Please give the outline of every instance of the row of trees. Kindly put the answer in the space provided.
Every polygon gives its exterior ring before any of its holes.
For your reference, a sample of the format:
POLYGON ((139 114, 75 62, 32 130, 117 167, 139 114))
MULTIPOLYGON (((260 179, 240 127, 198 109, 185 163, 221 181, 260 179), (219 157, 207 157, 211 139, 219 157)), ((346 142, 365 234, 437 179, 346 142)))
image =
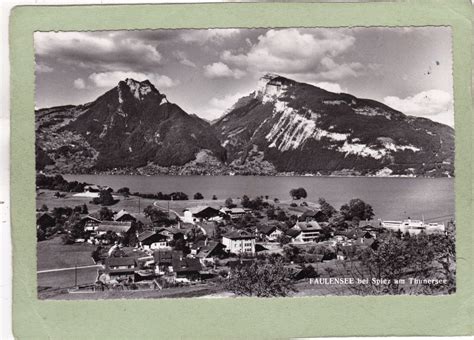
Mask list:
POLYGON ((73 181, 69 182, 60 175, 51 176, 47 176, 43 174, 36 174, 36 186, 41 189, 55 190, 69 192, 84 192, 84 187, 88 184, 83 182, 73 181))

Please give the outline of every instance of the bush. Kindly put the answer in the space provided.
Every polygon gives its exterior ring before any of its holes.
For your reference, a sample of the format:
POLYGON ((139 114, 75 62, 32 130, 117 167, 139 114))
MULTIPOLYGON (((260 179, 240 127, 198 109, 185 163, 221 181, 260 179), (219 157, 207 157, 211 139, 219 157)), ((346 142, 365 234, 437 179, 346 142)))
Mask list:
POLYGON ((194 194, 194 198, 195 200, 199 200, 204 199, 203 195, 199 192, 198 192, 194 194))
POLYGON ((301 187, 300 188, 292 189, 290 191, 290 196, 294 199, 298 199, 305 198, 307 197, 307 193, 305 189, 301 187))

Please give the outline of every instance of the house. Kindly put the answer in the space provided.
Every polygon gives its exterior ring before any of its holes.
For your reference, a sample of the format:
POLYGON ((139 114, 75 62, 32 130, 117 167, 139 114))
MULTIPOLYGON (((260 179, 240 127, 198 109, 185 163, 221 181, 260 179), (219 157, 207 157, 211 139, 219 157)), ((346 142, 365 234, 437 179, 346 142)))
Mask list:
POLYGON ((233 220, 241 218, 243 216, 247 213, 245 209, 241 208, 222 208, 220 211, 230 217, 230 219, 234 219, 233 220))
POLYGON ((172 258, 172 267, 174 275, 174 281, 179 282, 183 282, 200 281, 201 277, 202 266, 200 260, 196 258, 179 258, 172 258))
POLYGON ((168 242, 172 241, 172 240, 181 238, 186 239, 186 234, 184 229, 182 229, 174 227, 167 227, 165 228, 159 228, 155 229, 156 232, 160 234, 165 236, 168 242))
POLYGON ((234 230, 227 233, 222 236, 222 243, 226 248, 227 251, 235 254, 246 253, 255 254, 255 237, 250 233, 244 230, 234 230))
POLYGON ((36 224, 38 229, 44 229, 52 227, 55 225, 55 220, 50 214, 46 213, 38 213, 36 217, 36 224))
POLYGON ((309 210, 304 211, 302 215, 300 216, 298 220, 302 222, 308 222, 312 221, 323 222, 326 217, 322 211, 318 210, 313 210, 307 209, 309 210))
POLYGON ((312 221, 308 222, 298 222, 289 230, 293 230, 292 235, 289 235, 292 239, 293 242, 303 243, 307 243, 315 241, 320 236, 322 228, 316 221, 312 221))
POLYGON ((256 228, 256 232, 257 236, 265 240, 270 242, 274 242, 278 240, 283 234, 283 233, 278 227, 270 225, 261 225, 263 226, 259 226, 256 228))
POLYGON ((112 257, 114 256, 106 258, 105 263, 105 273, 109 275, 110 279, 114 279, 118 281, 127 280, 134 280, 135 274, 136 269, 137 271, 137 265, 136 261, 134 257, 112 257))
POLYGON ((153 255, 154 260, 155 272, 158 275, 162 275, 173 272, 172 266, 173 260, 175 258, 183 258, 183 254, 182 251, 160 249, 154 252, 153 255))
POLYGON ((116 234, 121 237, 125 236, 128 233, 132 231, 132 224, 130 221, 126 222, 110 221, 102 221, 99 225, 96 230, 97 231, 97 235, 100 236, 105 234, 109 232, 112 232, 116 234))
POLYGON ((81 217, 81 222, 84 227, 84 231, 92 233, 94 233, 96 232, 98 227, 101 223, 101 221, 93 216, 88 215, 82 218, 81 217))
POLYGON ((193 223, 206 220, 217 220, 222 219, 222 214, 219 210, 209 206, 199 206, 197 207, 189 208, 184 211, 183 222, 189 223, 193 223))
POLYGON ((155 232, 150 230, 147 230, 137 236, 140 246, 141 247, 146 250, 154 250, 166 248, 168 247, 167 237, 164 235, 155 232))
POLYGON ((208 242, 202 247, 201 247, 196 255, 196 259, 197 258, 200 260, 202 264, 209 263, 214 263, 214 260, 216 257, 219 258, 226 256, 225 247, 222 243, 214 241, 210 241, 212 242, 208 242))
POLYGON ((380 232, 382 228, 380 219, 376 221, 372 220, 364 220, 359 222, 359 226, 358 229, 371 232, 380 232))
POLYGON ((123 222, 128 222, 128 221, 132 222, 136 222, 136 220, 135 216, 134 216, 125 210, 123 208, 122 210, 115 214, 113 218, 114 218, 114 221, 123 222))

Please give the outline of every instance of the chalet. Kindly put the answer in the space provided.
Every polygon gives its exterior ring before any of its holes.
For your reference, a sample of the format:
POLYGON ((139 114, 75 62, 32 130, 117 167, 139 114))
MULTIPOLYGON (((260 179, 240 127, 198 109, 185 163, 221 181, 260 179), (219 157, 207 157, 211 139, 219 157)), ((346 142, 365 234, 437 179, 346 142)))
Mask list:
POLYGON ((222 219, 222 214, 219 210, 209 206, 199 206, 197 207, 189 208, 184 211, 183 222, 192 223, 208 220, 217 220, 222 219))
POLYGON ((226 248, 227 251, 235 254, 246 253, 255 254, 255 237, 250 233, 246 231, 242 230, 235 230, 227 233, 222 236, 222 243, 226 248))
POLYGON ((167 237, 164 235, 157 233, 153 231, 147 230, 137 236, 138 240, 141 247, 146 250, 154 250, 166 248, 168 247, 167 237))
POLYGON ((88 215, 82 218, 81 217, 81 222, 84 227, 84 231, 94 233, 96 232, 98 227, 101 223, 101 221, 93 216, 88 215))
POLYGON ((181 238, 186 239, 186 236, 185 229, 182 229, 174 227, 166 227, 164 228, 159 228, 155 229, 156 232, 160 234, 165 236, 168 242, 172 241, 172 240, 181 238))
POLYGON ((172 263, 172 267, 174 275, 174 281, 181 282, 200 281, 201 277, 202 266, 200 260, 196 258, 173 258, 172 263))
POLYGON ((312 242, 317 240, 321 233, 322 227, 315 221, 308 222, 297 222, 290 230, 294 231, 289 235, 292 239, 292 242, 301 243, 307 243, 312 242))
POLYGON ((114 218, 114 221, 123 222, 136 222, 136 220, 135 216, 134 216, 125 210, 123 208, 122 210, 115 214, 113 218, 114 218))
POLYGON ((372 232, 379 232, 382 230, 381 221, 376 221, 370 220, 372 221, 366 220, 362 220, 364 221, 360 221, 359 224, 358 229, 360 230, 372 232))
POLYGON ((201 247, 196 255, 196 259, 197 258, 200 260, 203 265, 206 263, 214 263, 214 260, 216 257, 219 258, 226 256, 225 247, 222 243, 214 241, 212 241, 207 243, 202 247, 201 247))
POLYGON ((44 229, 52 227, 55 225, 55 220, 50 214, 46 213, 38 213, 36 217, 36 224, 38 229, 44 229))
POLYGON ((278 227, 270 225, 261 225, 263 226, 259 226, 256 228, 256 232, 257 236, 266 241, 273 242, 277 241, 283 234, 283 233, 278 227))
POLYGON ((134 257, 108 257, 105 261, 105 273, 109 275, 110 279, 114 279, 118 281, 135 279, 134 278, 137 267, 136 261, 134 257))
POLYGON ((112 232, 116 234, 121 237, 125 236, 127 233, 131 232, 132 228, 132 226, 131 222, 106 221, 102 221, 99 225, 96 230, 98 236, 104 235, 108 232, 112 232))
POLYGON ((304 211, 302 215, 300 216, 298 220, 302 222, 309 222, 313 221, 322 222, 326 217, 322 211, 318 210, 311 210, 307 209, 309 210, 304 211))
POLYGON ((245 215, 247 212, 245 209, 241 208, 222 208, 220 211, 230 217, 230 219, 234 219, 232 220, 238 219, 245 215))
POLYGON ((155 268, 155 273, 158 275, 163 275, 169 273, 173 271, 172 264, 175 258, 179 259, 183 257, 183 253, 181 251, 169 250, 158 250, 153 253, 155 268))

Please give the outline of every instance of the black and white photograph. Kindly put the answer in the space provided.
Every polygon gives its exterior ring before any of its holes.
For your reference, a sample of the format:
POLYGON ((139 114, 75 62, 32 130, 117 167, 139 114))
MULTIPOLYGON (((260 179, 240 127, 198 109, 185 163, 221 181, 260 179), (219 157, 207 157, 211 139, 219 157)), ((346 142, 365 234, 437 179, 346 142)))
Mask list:
POLYGON ((455 141, 452 44, 452 29, 446 26, 406 27, 221 28, 94 31, 38 31, 34 33, 35 78, 37 290, 39 299, 67 300, 274 297, 381 295, 444 295, 456 292, 455 209, 455 141))

